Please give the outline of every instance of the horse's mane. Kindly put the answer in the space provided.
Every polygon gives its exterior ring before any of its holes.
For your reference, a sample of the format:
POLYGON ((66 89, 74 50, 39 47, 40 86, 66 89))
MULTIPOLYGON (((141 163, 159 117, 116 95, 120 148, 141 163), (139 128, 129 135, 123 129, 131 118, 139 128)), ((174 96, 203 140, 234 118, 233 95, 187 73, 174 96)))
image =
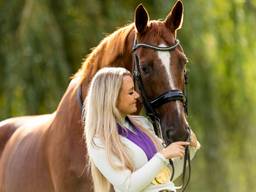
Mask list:
POLYGON ((125 48, 127 38, 129 34, 133 29, 134 28, 134 24, 130 24, 121 28, 120 28, 111 34, 107 36, 101 41, 97 47, 93 48, 91 53, 86 56, 82 63, 82 66, 74 76, 75 77, 80 76, 82 81, 87 78, 91 78, 96 72, 99 69, 106 66, 110 66, 111 64, 118 56, 123 55, 125 48))

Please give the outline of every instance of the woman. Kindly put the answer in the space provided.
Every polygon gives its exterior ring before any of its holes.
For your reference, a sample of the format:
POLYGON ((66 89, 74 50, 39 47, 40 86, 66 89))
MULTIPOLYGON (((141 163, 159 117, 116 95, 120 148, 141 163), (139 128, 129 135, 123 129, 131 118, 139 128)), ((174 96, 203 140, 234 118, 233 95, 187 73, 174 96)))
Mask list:
POLYGON ((169 165, 169 159, 173 159, 175 167, 175 179, 181 172, 183 161, 181 158, 184 156, 184 146, 191 145, 192 153, 192 157, 199 145, 194 134, 191 143, 185 142, 176 142, 171 144, 165 148, 162 147, 161 141, 153 132, 152 124, 144 117, 129 115, 137 111, 136 102, 140 95, 135 91, 133 81, 130 72, 123 68, 104 68, 98 71, 92 80, 85 103, 84 113, 85 125, 85 129, 84 134, 87 146, 89 156, 90 168, 94 185, 94 190, 97 192, 113 191, 120 192, 139 192, 144 191, 148 192, 169 191, 176 191, 174 183, 170 181, 171 173, 171 168, 169 165))

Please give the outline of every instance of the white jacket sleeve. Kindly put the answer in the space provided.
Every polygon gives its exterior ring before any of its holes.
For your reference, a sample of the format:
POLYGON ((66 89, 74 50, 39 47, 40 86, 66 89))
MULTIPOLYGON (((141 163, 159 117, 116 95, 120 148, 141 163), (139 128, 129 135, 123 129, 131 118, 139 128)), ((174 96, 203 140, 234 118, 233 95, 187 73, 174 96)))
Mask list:
MULTIPOLYGON (((133 172, 131 170, 127 169, 117 170, 112 168, 107 158, 106 151, 103 147, 91 147, 89 150, 89 155, 90 157, 93 161, 95 165, 99 170, 116 189, 123 192, 137 192, 143 190, 146 186, 150 184, 151 182, 163 167, 168 163, 163 156, 159 153, 155 154, 145 165, 133 172)), ((113 161, 118 164, 121 164, 120 160, 114 157, 113 156, 113 161)))

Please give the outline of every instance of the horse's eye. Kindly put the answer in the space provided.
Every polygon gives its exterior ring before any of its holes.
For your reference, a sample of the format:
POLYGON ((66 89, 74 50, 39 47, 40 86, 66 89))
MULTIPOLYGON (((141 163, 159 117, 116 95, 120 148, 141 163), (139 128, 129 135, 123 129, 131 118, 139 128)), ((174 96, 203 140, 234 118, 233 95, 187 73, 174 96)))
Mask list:
POLYGON ((151 70, 151 67, 149 65, 143 64, 141 67, 142 72, 145 74, 149 74, 151 70))

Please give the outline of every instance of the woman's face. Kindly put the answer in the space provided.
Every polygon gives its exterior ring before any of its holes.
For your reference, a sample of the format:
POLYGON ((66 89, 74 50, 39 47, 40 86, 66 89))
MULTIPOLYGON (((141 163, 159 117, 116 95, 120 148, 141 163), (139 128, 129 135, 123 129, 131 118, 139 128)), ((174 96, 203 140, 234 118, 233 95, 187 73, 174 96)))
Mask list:
POLYGON ((132 76, 126 75, 123 78, 121 89, 119 93, 117 104, 117 107, 122 116, 124 117, 129 114, 135 113, 137 110, 136 102, 139 97, 139 94, 135 91, 134 87, 134 83, 131 77, 132 76))

